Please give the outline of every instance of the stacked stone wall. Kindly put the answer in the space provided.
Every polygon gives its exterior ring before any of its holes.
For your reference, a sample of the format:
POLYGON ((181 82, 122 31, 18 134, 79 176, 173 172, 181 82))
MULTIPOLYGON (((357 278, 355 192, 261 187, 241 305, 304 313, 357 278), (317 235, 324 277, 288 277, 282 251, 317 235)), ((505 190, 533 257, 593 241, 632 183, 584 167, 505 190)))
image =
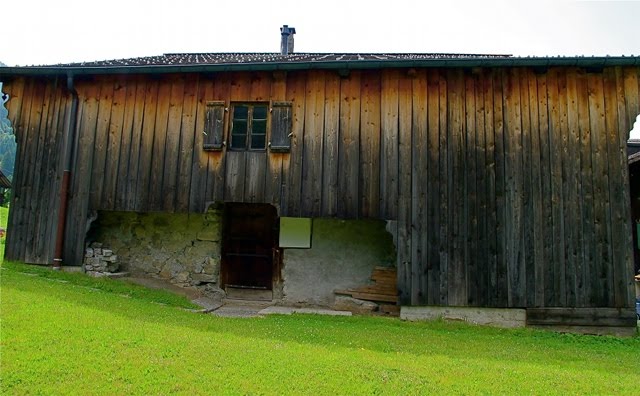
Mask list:
POLYGON ((89 240, 99 241, 117 253, 121 269, 135 275, 149 276, 165 280, 182 287, 193 287, 219 294, 219 281, 222 219, 219 208, 212 208, 204 214, 146 213, 101 211, 88 236, 89 240))

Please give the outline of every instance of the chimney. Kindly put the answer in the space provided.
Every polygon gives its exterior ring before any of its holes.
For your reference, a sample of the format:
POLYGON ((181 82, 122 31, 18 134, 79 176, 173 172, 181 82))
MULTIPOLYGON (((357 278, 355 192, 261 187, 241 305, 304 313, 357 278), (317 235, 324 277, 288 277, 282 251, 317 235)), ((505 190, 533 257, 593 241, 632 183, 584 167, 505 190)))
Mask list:
POLYGON ((288 25, 284 25, 280 28, 281 32, 281 47, 280 51, 281 55, 285 55, 292 54, 294 50, 294 34, 296 33, 295 28, 291 27, 291 29, 288 25))

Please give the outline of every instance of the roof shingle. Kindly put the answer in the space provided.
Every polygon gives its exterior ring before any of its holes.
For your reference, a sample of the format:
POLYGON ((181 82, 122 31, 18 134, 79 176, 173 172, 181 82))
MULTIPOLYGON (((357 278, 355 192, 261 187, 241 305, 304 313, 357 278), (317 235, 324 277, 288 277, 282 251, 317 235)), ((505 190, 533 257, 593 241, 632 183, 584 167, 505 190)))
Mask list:
POLYGON ((297 53, 286 55, 282 55, 278 53, 174 53, 165 55, 99 61, 72 63, 56 65, 62 67, 87 67, 152 66, 189 65, 261 63, 300 63, 354 61, 397 61, 439 59, 480 59, 509 58, 510 55, 464 54, 432 53, 368 53, 364 54, 356 53, 297 53))

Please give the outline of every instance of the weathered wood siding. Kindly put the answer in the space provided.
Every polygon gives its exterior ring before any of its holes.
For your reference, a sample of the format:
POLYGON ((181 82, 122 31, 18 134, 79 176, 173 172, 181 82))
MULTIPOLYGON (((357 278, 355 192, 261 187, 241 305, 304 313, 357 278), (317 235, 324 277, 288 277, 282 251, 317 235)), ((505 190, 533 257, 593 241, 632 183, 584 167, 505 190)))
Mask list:
MULTIPOLYGON (((599 71, 558 67, 536 72, 528 68, 476 69, 352 70, 346 78, 333 71, 261 72, 104 77, 75 81, 80 99, 77 130, 78 143, 68 216, 65 261, 80 261, 88 212, 95 210, 202 212, 209 201, 264 202, 276 204, 281 216, 368 217, 398 220, 398 282, 403 304, 508 307, 630 307, 632 302, 632 270, 628 183, 625 143, 639 108, 639 68, 609 68, 599 71), (203 151, 203 134, 207 101, 292 101, 291 153, 203 151)), ((8 105, 19 143, 15 199, 6 257, 44 263, 51 255, 60 170, 60 133, 69 99, 56 83, 17 79, 4 85, 13 98, 8 105)))
POLYGON ((3 90, 10 94, 11 100, 5 103, 13 126, 17 144, 16 161, 13 180, 11 210, 9 216, 9 231, 7 235, 5 257, 9 260, 19 260, 34 263, 50 263, 53 257, 59 202, 59 193, 62 177, 61 167, 63 144, 62 140, 70 106, 70 99, 66 92, 65 80, 17 79, 3 86, 3 90))

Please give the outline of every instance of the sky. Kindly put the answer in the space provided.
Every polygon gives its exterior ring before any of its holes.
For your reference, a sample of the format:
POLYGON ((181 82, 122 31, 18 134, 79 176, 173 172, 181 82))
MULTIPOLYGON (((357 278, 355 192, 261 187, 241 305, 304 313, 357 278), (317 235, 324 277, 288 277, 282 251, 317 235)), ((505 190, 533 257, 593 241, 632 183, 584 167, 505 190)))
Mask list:
POLYGON ((181 52, 278 52, 280 40, 279 27, 285 24, 296 28, 295 52, 432 52, 509 54, 519 56, 640 55, 640 2, 506 1, 323 0, 319 1, 285 0, 200 1, 196 0, 4 0, 1 8, 3 37, 0 41, 0 61, 8 65, 37 65, 125 58, 181 52))

